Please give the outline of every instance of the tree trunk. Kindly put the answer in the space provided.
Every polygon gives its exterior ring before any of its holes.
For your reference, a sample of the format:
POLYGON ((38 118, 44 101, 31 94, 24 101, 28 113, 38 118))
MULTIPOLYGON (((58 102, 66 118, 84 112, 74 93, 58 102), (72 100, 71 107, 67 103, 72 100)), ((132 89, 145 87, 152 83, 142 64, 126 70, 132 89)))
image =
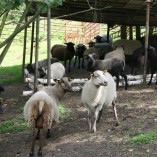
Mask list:
MULTIPOLYGON (((18 25, 16 27, 13 34, 3 42, 0 44, 0 48, 1 48, 5 45, 6 45, 2 52, 0 56, 0 64, 1 64, 7 52, 13 41, 14 37, 26 27, 29 25, 28 23, 26 23, 21 27, 20 28, 21 24, 25 18, 26 15, 32 3, 32 0, 26 7, 25 11, 24 11, 23 15, 22 15, 18 25)), ((31 23, 33 21, 29 22, 31 23)))
POLYGON ((1 37, 4 26, 9 12, 9 10, 6 12, 5 13, 3 16, 2 21, 0 27, 0 37, 1 37))

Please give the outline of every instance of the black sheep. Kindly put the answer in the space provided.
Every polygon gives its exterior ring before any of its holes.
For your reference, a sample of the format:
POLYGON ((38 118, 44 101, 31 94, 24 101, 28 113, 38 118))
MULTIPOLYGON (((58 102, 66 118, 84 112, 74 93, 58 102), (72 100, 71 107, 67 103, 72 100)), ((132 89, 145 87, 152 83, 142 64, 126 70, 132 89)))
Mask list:
POLYGON ((56 58, 60 61, 64 61, 64 65, 66 68, 66 61, 69 60, 69 63, 68 72, 70 72, 70 69, 71 61, 75 54, 74 44, 75 46, 75 44, 71 42, 65 43, 66 45, 67 46, 63 45, 59 45, 59 44, 53 46, 51 50, 51 53, 52 57, 56 58))
MULTIPOLYGON (((153 75, 157 70, 157 54, 155 48, 151 47, 151 51, 148 51, 148 56, 149 64, 151 71, 151 77, 149 82, 148 85, 151 85, 152 80, 153 76, 153 75)), ((155 84, 157 85, 157 79, 155 84)))
POLYGON ((100 60, 96 59, 95 61, 93 54, 87 56, 86 57, 88 61, 87 67, 87 71, 94 72, 96 70, 106 70, 113 76, 115 76, 117 81, 116 82, 117 90, 119 86, 119 77, 120 75, 124 78, 125 82, 125 90, 127 90, 128 85, 127 81, 127 77, 124 73, 124 68, 125 64, 123 60, 118 58, 111 58, 103 60, 100 60))
POLYGON ((82 57, 82 69, 84 69, 84 60, 83 56, 86 49, 86 46, 83 44, 78 44, 76 48, 75 56, 74 67, 75 65, 78 57, 79 64, 78 65, 78 69, 80 69, 80 62, 82 57))

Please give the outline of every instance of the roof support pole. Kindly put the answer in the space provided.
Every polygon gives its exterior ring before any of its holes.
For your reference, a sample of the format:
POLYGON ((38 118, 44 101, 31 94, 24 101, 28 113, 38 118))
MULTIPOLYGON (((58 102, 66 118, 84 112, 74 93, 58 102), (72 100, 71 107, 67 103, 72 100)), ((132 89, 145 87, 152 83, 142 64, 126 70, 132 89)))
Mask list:
POLYGON ((50 85, 51 83, 51 79, 50 81, 51 77, 51 67, 50 66, 51 62, 50 58, 51 52, 51 21, 50 23, 51 19, 51 9, 52 8, 48 7, 47 18, 47 60, 48 66, 47 64, 48 68, 47 79, 47 84, 50 85))
MULTIPOLYGON (((27 26, 24 30, 24 39, 23 52, 23 56, 22 69, 22 79, 24 83, 24 75, 25 77, 24 72, 25 64, 26 52, 26 48, 27 34, 27 26)), ((25 20, 25 22, 27 22, 27 18, 28 19, 26 15, 25 20)))
POLYGON ((107 24, 107 43, 109 43, 109 36, 110 30, 110 26, 111 25, 107 24))
POLYGON ((136 26, 136 40, 140 39, 141 35, 141 31, 140 26, 136 26))
MULTIPOLYGON (((39 22, 40 16, 38 15, 36 19, 36 39, 35 54, 35 69, 34 84, 34 92, 38 91, 37 90, 37 79, 38 75, 37 77, 38 69, 38 60, 39 46, 39 22)), ((39 9, 37 6, 37 11, 39 9)))
POLYGON ((151 0, 146 0, 146 28, 145 43, 145 52, 144 67, 144 72, 143 79, 143 83, 146 84, 146 80, 147 68, 147 61, 148 47, 149 33, 149 23, 150 9, 150 4, 151 0))
POLYGON ((30 60, 30 64, 32 64, 33 56, 33 49, 34 35, 34 31, 35 21, 33 21, 32 24, 32 28, 31 41, 31 47, 30 60))
POLYGON ((126 26, 122 25, 121 28, 121 39, 127 39, 126 26))
POLYGON ((133 27, 131 26, 129 26, 129 40, 133 40, 133 27))

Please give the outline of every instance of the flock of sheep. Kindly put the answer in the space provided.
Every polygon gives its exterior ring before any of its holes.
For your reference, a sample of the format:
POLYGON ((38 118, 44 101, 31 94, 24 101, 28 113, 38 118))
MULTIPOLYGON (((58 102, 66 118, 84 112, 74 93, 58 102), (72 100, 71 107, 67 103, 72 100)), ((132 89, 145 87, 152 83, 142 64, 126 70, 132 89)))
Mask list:
MULTIPOLYGON (((70 67, 71 61, 75 54, 75 59, 74 66, 76 63, 77 56, 79 60, 78 68, 80 68, 80 59, 82 59, 82 68, 84 68, 84 60, 87 59, 87 71, 91 72, 89 80, 83 85, 81 96, 81 100, 84 105, 87 109, 88 113, 88 118, 89 130, 96 133, 96 123, 99 122, 103 107, 104 106, 112 105, 113 107, 116 123, 118 126, 119 122, 117 114, 116 107, 117 90, 119 86, 119 76, 124 77, 125 83, 125 91, 128 88, 127 77, 124 72, 126 64, 126 59, 130 57, 130 50, 125 46, 128 44, 126 41, 123 44, 118 41, 114 46, 109 43, 102 43, 102 37, 98 36, 94 38, 96 39, 96 43, 90 42, 88 50, 85 45, 81 44, 77 45, 76 51, 72 42, 66 43, 66 46, 60 45, 53 45, 51 52, 52 56, 51 65, 51 78, 57 83, 53 86, 48 86, 38 85, 38 91, 32 95, 26 103, 24 107, 24 118, 28 121, 31 128, 32 134, 32 143, 30 152, 30 156, 34 156, 35 141, 37 137, 39 140, 39 146, 38 155, 42 155, 43 140, 45 135, 50 138, 50 130, 53 124, 59 122, 59 102, 64 95, 68 91, 72 91, 71 80, 73 80, 66 76, 66 61, 69 60, 68 71, 69 72, 71 71, 70 67), (35 136, 35 129, 38 129, 37 136, 35 136), (116 84, 115 82, 112 76, 116 76, 116 84), (64 66, 59 62, 60 61, 64 61, 64 66), (126 45, 122 45, 125 43, 126 45)), ((148 53, 148 59, 151 70, 152 75, 157 69, 157 58, 156 49, 150 46, 148 53)), ((144 50, 141 44, 138 45, 138 40, 135 45, 137 46, 132 54, 133 61, 138 63, 141 58, 144 57, 144 50), (137 51, 138 48, 141 51, 137 51)), ((38 63, 38 77, 47 77, 47 59, 38 63)), ((34 64, 26 66, 26 68, 30 73, 34 73, 34 64)), ((151 85, 152 76, 149 83, 151 85)))

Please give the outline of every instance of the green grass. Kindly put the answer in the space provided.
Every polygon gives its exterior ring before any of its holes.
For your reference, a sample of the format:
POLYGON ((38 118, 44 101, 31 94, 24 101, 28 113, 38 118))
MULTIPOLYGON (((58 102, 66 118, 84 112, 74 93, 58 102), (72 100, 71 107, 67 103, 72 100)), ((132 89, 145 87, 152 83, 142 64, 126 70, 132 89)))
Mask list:
POLYGON ((59 106, 60 118, 63 119, 68 116, 68 111, 61 103, 59 106))
POLYGON ((8 133, 13 133, 24 132, 28 131, 29 127, 28 125, 23 118, 13 118, 13 119, 3 122, 0 126, 0 132, 1 134, 8 133))
POLYGON ((11 66, 1 67, 0 70, 0 81, 3 85, 10 84, 16 84, 14 83, 19 84, 23 83, 22 82, 22 66, 20 65, 14 65, 16 66, 11 66))
POLYGON ((129 143, 138 145, 141 144, 151 144, 157 140, 157 132, 149 132, 146 134, 144 134, 136 136, 132 138, 128 141, 129 143))
MULTIPOLYGON (((12 133, 25 132, 29 130, 29 127, 27 122, 22 118, 14 118, 10 120, 8 120, 4 122, 0 125, 0 134, 8 133, 12 133)), ((60 118, 63 119, 68 116, 68 112, 66 108, 62 105, 60 103, 59 110, 60 114, 60 118)), ((21 112, 23 108, 20 108, 20 112, 21 112)))

